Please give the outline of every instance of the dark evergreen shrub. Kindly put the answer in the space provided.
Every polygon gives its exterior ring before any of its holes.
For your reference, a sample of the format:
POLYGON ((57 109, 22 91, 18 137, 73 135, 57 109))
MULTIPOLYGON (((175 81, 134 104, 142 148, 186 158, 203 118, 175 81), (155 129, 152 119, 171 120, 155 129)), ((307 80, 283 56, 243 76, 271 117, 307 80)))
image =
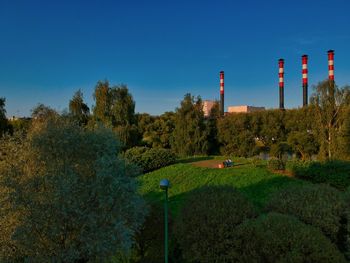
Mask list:
POLYGON ((286 162, 284 160, 276 158, 272 158, 268 160, 268 168, 272 170, 285 170, 286 162))
POLYGON ((185 260, 191 262, 231 262, 228 254, 232 246, 232 241, 235 234, 235 227, 245 220, 256 216, 255 210, 252 204, 233 187, 205 187, 194 191, 186 201, 176 221, 175 234, 185 260))
POLYGON ((345 190, 350 184, 350 162, 337 160, 333 160, 329 161, 323 162, 318 162, 296 163, 291 167, 291 171, 293 172, 296 177, 304 179, 309 180, 315 183, 325 183, 337 188, 341 190, 345 190))
POLYGON ((274 194, 267 205, 267 210, 295 216, 304 223, 311 225, 319 229, 336 244, 341 244, 339 240, 341 225, 341 221, 344 211, 345 206, 342 195, 338 190, 326 185, 299 185, 286 188, 274 194))
POLYGON ((339 236, 342 237, 342 249, 347 259, 350 261, 350 186, 345 193, 344 197, 345 205, 346 206, 344 212, 344 214, 342 222, 342 229, 340 230, 343 235, 339 236))
POLYGON ((158 148, 137 147, 133 147, 125 152, 125 158, 130 162, 135 164, 141 168, 143 172, 149 172, 163 167, 171 164, 175 163, 176 159, 176 155, 169 150, 168 149, 158 148))
MULTIPOLYGON (((324 236, 318 229, 307 225, 301 222, 294 217, 275 213, 265 214, 256 219, 248 220, 236 228, 233 235, 234 239, 229 255, 230 261, 227 262, 285 262, 295 263, 314 262, 346 262, 343 255, 331 241, 324 236)), ((200 261, 203 262, 211 262, 209 261, 200 261)))

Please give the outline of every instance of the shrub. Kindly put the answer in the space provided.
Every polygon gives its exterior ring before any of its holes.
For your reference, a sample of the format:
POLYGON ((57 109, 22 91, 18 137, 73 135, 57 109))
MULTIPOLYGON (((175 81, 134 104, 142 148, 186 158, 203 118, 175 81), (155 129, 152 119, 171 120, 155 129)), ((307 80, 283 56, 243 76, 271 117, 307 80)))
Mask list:
POLYGON ((255 168, 257 168, 261 166, 262 164, 262 162, 260 158, 256 156, 255 156, 250 159, 251 165, 255 168))
POLYGON ((309 180, 314 183, 326 183, 341 190, 345 190, 350 184, 350 162, 343 161, 337 160, 330 160, 332 161, 320 162, 315 162, 297 163, 292 167, 292 171, 296 177, 304 179, 309 180))
POLYGON ((300 167, 303 167, 309 164, 311 162, 304 161, 297 159, 291 159, 293 160, 288 160, 286 163, 286 170, 289 171, 295 175, 295 171, 300 167))
POLYGON ((220 186, 222 187, 206 187, 196 190, 188 198, 177 219, 175 232, 178 242, 183 254, 184 259, 191 262, 230 262, 228 256, 228 252, 231 247, 233 238, 235 234, 234 228, 248 218, 256 217, 256 213, 253 205, 236 190, 234 188, 220 186))
POLYGON ((234 240, 233 245, 230 251, 230 262, 291 262, 295 263, 302 262, 345 262, 344 256, 340 252, 319 230, 311 226, 305 224, 293 217, 276 213, 265 214, 256 219, 248 220, 235 229, 234 240))
POLYGON ((341 231, 345 234, 341 236, 344 238, 342 240, 343 247, 342 248, 347 259, 350 260, 350 187, 349 187, 346 192, 344 198, 346 206, 345 211, 344 209, 344 214, 342 227, 341 231))
POLYGON ((268 160, 268 168, 272 170, 285 170, 286 162, 284 160, 275 158, 272 158, 268 160))
POLYGON ((338 239, 339 231, 341 227, 341 219, 344 209, 344 202, 341 193, 337 190, 326 185, 299 185, 286 188, 281 191, 274 194, 267 205, 267 210, 295 216, 300 220, 307 224, 313 225, 319 229, 334 242, 339 244, 338 239))
POLYGON ((172 164, 176 162, 176 156, 170 150, 161 148, 157 148, 137 147, 133 147, 125 152, 125 157, 128 161, 137 165, 141 168, 143 172, 149 172, 163 167, 172 164))

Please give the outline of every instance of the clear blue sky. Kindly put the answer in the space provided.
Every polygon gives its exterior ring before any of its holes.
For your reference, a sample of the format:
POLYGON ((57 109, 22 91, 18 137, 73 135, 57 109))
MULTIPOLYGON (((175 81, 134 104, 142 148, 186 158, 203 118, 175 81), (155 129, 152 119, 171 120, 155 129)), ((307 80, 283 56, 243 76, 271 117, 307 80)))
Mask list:
POLYGON ((219 99, 219 70, 225 70, 225 106, 247 104, 271 108, 278 107, 278 58, 285 58, 285 104, 287 108, 298 107, 302 102, 301 75, 301 54, 309 54, 309 86, 327 78, 327 49, 335 49, 335 80, 341 86, 350 83, 350 0, 270 1, 251 0, 233 1, 169 1, 165 0, 159 1, 90 1, 66 0, 54 1, 0 0, 0 97, 7 97, 7 116, 29 116, 31 108, 40 102, 59 110, 68 109, 68 102, 76 90, 81 89, 89 106, 93 105, 92 95, 96 81, 107 79, 113 84, 126 83, 136 102, 136 111, 154 114, 175 110, 185 93, 199 95, 204 99, 219 99))

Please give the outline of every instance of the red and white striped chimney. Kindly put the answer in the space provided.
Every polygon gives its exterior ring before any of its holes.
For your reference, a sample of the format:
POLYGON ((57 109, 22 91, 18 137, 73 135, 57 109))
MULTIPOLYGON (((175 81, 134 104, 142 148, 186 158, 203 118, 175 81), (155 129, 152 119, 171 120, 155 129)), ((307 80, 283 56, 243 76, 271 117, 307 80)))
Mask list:
POLYGON ((279 100, 280 105, 280 109, 284 109, 284 59, 279 59, 278 63, 279 65, 279 96, 280 102, 279 100))
POLYGON ((329 79, 330 81, 334 81, 334 50, 329 50, 328 53, 328 71, 329 79))
POLYGON ((220 71, 220 108, 221 114, 223 117, 224 113, 224 71, 220 71))
POLYGON ((308 57, 307 55, 303 55, 302 58, 302 77, 303 95, 303 105, 304 107, 307 106, 308 102, 308 69, 307 65, 308 61, 308 57))

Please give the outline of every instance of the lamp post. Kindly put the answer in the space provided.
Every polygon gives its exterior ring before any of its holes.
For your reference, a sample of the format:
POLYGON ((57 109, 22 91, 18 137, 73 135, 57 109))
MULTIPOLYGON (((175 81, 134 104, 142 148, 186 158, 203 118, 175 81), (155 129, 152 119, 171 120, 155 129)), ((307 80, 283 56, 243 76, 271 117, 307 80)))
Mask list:
POLYGON ((164 211, 164 229, 165 233, 164 238, 165 236, 164 245, 165 245, 164 250, 165 263, 168 263, 168 188, 170 187, 170 183, 168 179, 162 179, 160 182, 160 188, 165 192, 164 211))

